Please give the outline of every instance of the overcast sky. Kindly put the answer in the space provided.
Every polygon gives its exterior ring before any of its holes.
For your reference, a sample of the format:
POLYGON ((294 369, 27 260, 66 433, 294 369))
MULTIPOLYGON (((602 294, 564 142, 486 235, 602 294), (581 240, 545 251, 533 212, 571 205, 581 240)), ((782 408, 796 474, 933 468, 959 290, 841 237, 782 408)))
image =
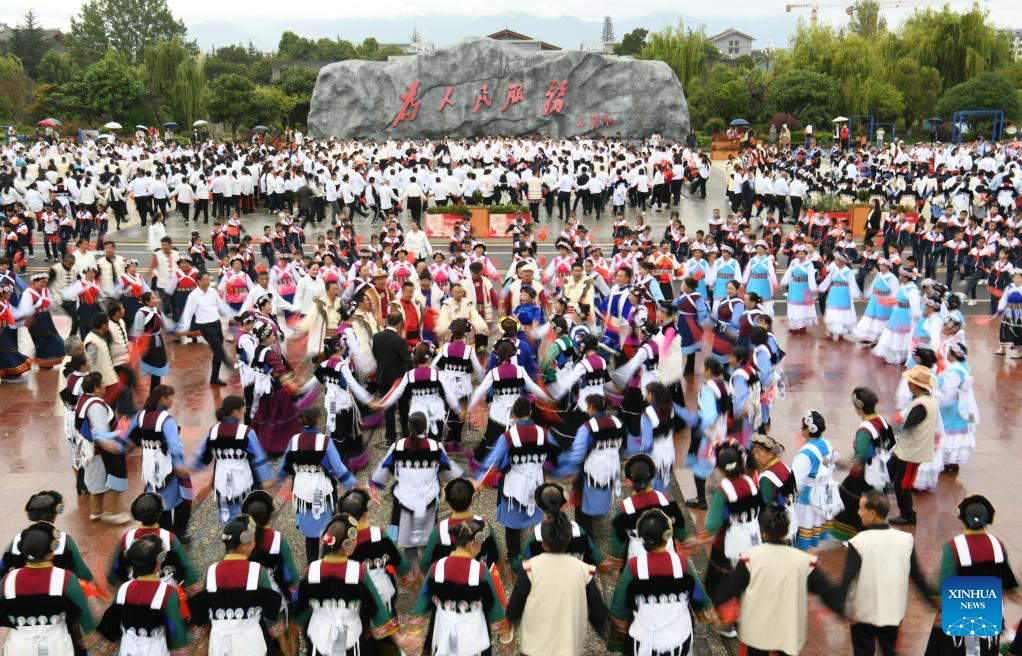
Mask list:
MULTIPOLYGON (((243 2, 210 2, 206 0, 169 0, 170 9, 189 25, 211 20, 275 19, 282 10, 287 16, 277 22, 285 29, 288 18, 314 18, 334 20, 348 18, 395 20, 400 19, 414 20, 414 16, 462 16, 513 11, 546 18, 566 15, 589 20, 600 19, 606 14, 621 22, 632 21, 646 15, 665 12, 675 12, 716 23, 731 17, 750 19, 779 19, 784 13, 786 0, 731 0, 715 3, 698 0, 585 0, 517 0, 513 2, 482 3, 476 0, 390 0, 386 2, 357 2, 353 1, 281 3, 277 0, 247 0, 243 2), (238 7, 245 7, 246 13, 238 14, 238 7)), ((0 21, 14 25, 31 6, 35 10, 44 26, 66 28, 81 4, 78 0, 4 0, 0 5, 0 21)), ((999 27, 1022 27, 1022 3, 1018 0, 988 0, 982 3, 999 27)), ((944 3, 922 0, 881 0, 884 4, 909 6, 884 10, 890 22, 895 25, 913 8, 926 5, 939 7, 944 3)), ((821 21, 843 23, 846 18, 844 9, 852 0, 821 3, 821 21)), ((968 2, 951 2, 952 8, 963 9, 969 6, 968 2)), ((516 26, 525 32, 530 26, 516 26)), ((798 20, 792 15, 792 25, 798 20)), ((807 15, 806 9, 798 15, 807 15)))

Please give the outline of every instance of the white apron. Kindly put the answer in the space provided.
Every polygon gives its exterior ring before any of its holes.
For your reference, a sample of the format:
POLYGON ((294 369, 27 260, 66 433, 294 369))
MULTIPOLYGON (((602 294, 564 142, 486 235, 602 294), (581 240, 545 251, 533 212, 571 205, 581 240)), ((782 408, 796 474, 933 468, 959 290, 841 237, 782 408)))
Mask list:
POLYGON ((675 446, 671 434, 663 437, 654 437, 651 450, 650 456, 657 468, 657 474, 664 481, 669 483, 674 462, 675 456, 675 446))
MULTIPOLYGON (((161 627, 148 632, 139 633, 135 628, 127 629, 122 628, 122 633, 118 655, 123 656, 170 656, 166 641, 165 629, 161 627)), ((151 609, 158 610, 162 608, 164 600, 171 586, 166 583, 161 583, 150 605, 151 609)), ((125 583, 119 589, 117 595, 117 604, 124 606, 129 584, 125 583)))
POLYGON ((338 413, 355 408, 355 425, 359 421, 357 408, 354 404, 352 399, 351 392, 347 389, 331 383, 327 383, 324 399, 324 405, 326 412, 326 432, 332 434, 336 427, 336 417, 338 413))
MULTIPOLYGON (((741 557, 753 547, 758 545, 762 542, 757 513, 744 513, 738 516, 733 515, 728 519, 729 523, 725 531, 724 540, 724 553, 734 567, 741 557)), ((720 482, 720 489, 724 494, 727 501, 732 503, 738 500, 738 495, 731 480, 725 479, 720 482)), ((742 476, 754 485, 749 476, 742 476)))
POLYGON ((614 447, 594 448, 587 457, 583 465, 583 470, 587 477, 587 483, 593 487, 608 488, 613 487, 615 497, 620 493, 620 459, 619 450, 614 447))
MULTIPOLYGON (((142 452, 141 467, 143 481, 155 491, 165 487, 167 478, 173 470, 172 458, 168 452, 163 452, 159 441, 142 439, 142 452)), ((170 414, 163 410, 158 417, 155 426, 155 431, 162 431, 163 426, 170 414)), ((143 414, 139 419, 139 423, 141 424, 143 414)))
MULTIPOLYGON (((293 486, 293 502, 296 512, 311 512, 314 519, 318 520, 324 513, 329 512, 332 508, 331 500, 334 489, 331 481, 320 466, 314 465, 296 465, 293 486)), ((324 452, 324 444, 327 438, 323 433, 317 433, 315 447, 317 452, 324 452)), ((297 450, 300 435, 294 435, 290 447, 292 452, 297 450)))
MULTIPOLYGON (((633 529, 628 531, 628 543, 627 558, 636 557, 647 553, 644 547, 642 539, 638 535, 637 530, 633 529)), ((628 514, 632 515, 636 514, 634 503, 631 497, 626 497, 622 502, 628 514)), ((665 547, 667 552, 675 553, 674 538, 667 540, 665 547)), ((666 503, 666 498, 661 493, 657 493, 662 503, 658 507, 663 507, 666 503)))
POLYGON ((452 395, 454 398, 461 399, 471 396, 473 390, 472 383, 472 375, 466 372, 445 370, 439 372, 439 379, 444 388, 452 390, 452 395))
MULTIPOLYGON (((314 600, 311 604, 312 610, 307 627, 308 638, 318 654, 330 656, 344 656, 349 649, 356 648, 356 655, 359 638, 362 632, 362 623, 360 617, 360 604, 357 600, 347 605, 336 600, 320 601, 314 600)), ((358 583, 359 564, 349 561, 345 573, 345 582, 349 584, 358 583)), ((320 583, 321 561, 316 561, 309 565, 308 576, 310 583, 320 583)))
MULTIPOLYGON (((211 620, 211 627, 209 638, 208 656, 265 656, 267 650, 262 630, 260 625, 261 617, 258 613, 252 616, 225 618, 218 617, 223 610, 219 609, 211 620)), ((258 588, 260 565, 250 562, 246 590, 253 591, 258 588)), ((207 569, 206 588, 209 592, 217 591, 216 572, 216 562, 207 569)), ((228 611, 229 615, 234 614, 228 611)))
MULTIPOLYGON (((509 498, 509 507, 512 500, 525 508, 530 516, 536 512, 535 491, 544 481, 544 475, 543 466, 546 459, 537 454, 511 464, 510 469, 504 474, 503 491, 504 495, 509 498)), ((517 430, 517 426, 513 426, 509 433, 514 448, 521 448, 522 442, 517 430)), ((537 446, 543 446, 545 442, 545 433, 541 428, 538 433, 537 446)))
MULTIPOLYGON (((655 653, 672 652, 682 646, 692 635, 691 615, 688 606, 688 595, 683 594, 677 597, 673 595, 647 599, 640 594, 636 599, 636 609, 629 630, 629 636, 635 641, 634 656, 650 656, 655 653)), ((637 558, 638 576, 641 581, 649 579, 647 554, 643 552, 637 558)), ((676 554, 670 553, 675 577, 681 577, 682 569, 680 558, 676 554)))
POLYGON ((396 499, 416 517, 424 517, 428 507, 435 502, 439 494, 438 468, 433 466, 419 468, 406 466, 401 466, 397 468, 396 476, 398 482, 393 491, 396 499))
MULTIPOLYGON (((475 603, 470 607, 463 609, 455 607, 454 601, 442 602, 437 601, 433 627, 434 631, 432 644, 434 656, 477 656, 490 647, 488 627, 481 605, 475 603)), ((480 586, 482 565, 473 560, 470 566, 468 586, 480 586)), ((441 559, 436 565, 434 577, 438 584, 444 582, 444 567, 446 559, 441 559)))
POLYGON ((814 444, 806 444, 804 448, 812 451, 820 463, 815 477, 810 484, 810 491, 809 498, 812 508, 827 521, 833 519, 844 507, 839 494, 839 483, 833 479, 834 469, 834 464, 837 453, 832 448, 826 459, 814 444))
MULTIPOLYGON (((19 618, 17 625, 9 631, 3 650, 4 656, 74 656, 74 646, 66 625, 66 618, 62 615, 42 618, 46 623, 37 622, 37 617, 28 617, 28 623, 23 623, 24 618, 19 618)), ((64 570, 57 568, 51 568, 48 596, 55 597, 62 596, 64 592, 64 570)), ((5 579, 3 593, 6 600, 16 598, 16 581, 19 570, 13 570, 5 579)))

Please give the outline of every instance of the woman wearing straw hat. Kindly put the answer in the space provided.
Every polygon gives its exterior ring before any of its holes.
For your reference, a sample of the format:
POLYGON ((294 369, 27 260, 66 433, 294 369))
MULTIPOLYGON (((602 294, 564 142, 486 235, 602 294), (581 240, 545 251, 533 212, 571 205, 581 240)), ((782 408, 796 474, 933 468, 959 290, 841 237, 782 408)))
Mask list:
POLYGON ((911 491, 921 463, 930 462, 933 458, 934 436, 938 426, 939 410, 937 402, 931 393, 934 383, 931 368, 921 365, 917 365, 902 374, 906 380, 913 398, 910 404, 896 416, 896 423, 900 425, 900 436, 893 450, 888 468, 901 516, 890 519, 890 523, 901 525, 914 525, 916 520, 911 491))

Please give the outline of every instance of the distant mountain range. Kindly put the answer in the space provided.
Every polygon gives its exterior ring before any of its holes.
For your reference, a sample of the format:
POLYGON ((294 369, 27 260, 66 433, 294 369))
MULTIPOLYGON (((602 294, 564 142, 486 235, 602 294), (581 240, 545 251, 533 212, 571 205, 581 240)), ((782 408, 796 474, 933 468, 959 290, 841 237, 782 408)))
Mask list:
MULTIPOLYGON (((504 12, 489 16, 469 16, 443 15, 385 19, 289 19, 280 17, 224 19, 201 21, 188 26, 189 35, 204 50, 232 44, 246 44, 250 41, 261 50, 276 50, 281 32, 288 30, 309 38, 339 37, 356 43, 367 37, 375 37, 380 43, 407 43, 414 28, 418 29, 421 39, 441 47, 467 36, 484 36, 506 28, 569 49, 578 48, 582 42, 600 41, 603 16, 594 16, 591 21, 571 17, 545 18, 523 13, 504 12)), ((698 19, 671 12, 661 12, 627 20, 615 21, 615 36, 618 40, 634 28, 643 27, 652 31, 675 25, 682 19, 687 28, 696 29, 704 25, 708 36, 731 27, 755 36, 754 48, 783 47, 797 24, 799 15, 782 13, 770 18, 698 19)))

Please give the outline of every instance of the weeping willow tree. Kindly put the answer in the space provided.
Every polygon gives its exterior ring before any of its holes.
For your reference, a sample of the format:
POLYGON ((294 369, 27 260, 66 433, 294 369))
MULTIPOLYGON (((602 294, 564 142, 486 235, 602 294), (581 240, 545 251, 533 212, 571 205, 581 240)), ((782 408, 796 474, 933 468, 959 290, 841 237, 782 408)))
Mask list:
POLYGON ((201 117, 204 111, 203 103, 205 87, 205 81, 199 56, 191 53, 179 39, 175 38, 168 41, 146 46, 143 66, 147 92, 147 98, 158 120, 175 120, 182 125, 190 125, 194 119, 201 117))
POLYGON ((682 85, 687 88, 690 82, 702 74, 706 66, 708 41, 703 28, 695 31, 685 29, 683 22, 679 21, 678 25, 651 34, 647 43, 638 57, 643 59, 664 61, 674 71, 682 85))
POLYGON ((1011 60, 1008 42, 988 20, 988 13, 975 5, 969 12, 957 13, 945 5, 941 11, 930 9, 914 12, 905 22, 900 35, 901 54, 910 57, 923 66, 933 67, 939 71, 946 89, 984 72, 990 71, 1011 60))

